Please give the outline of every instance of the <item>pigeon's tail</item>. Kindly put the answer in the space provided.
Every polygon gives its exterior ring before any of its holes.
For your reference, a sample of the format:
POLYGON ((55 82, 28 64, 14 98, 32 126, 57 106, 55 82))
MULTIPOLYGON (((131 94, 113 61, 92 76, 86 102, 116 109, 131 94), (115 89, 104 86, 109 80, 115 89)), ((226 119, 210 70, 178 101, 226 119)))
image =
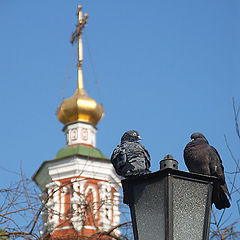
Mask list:
POLYGON ((214 184, 213 188, 212 203, 214 203, 216 208, 220 210, 225 208, 229 208, 230 207, 230 203, 228 198, 227 195, 231 198, 226 185, 214 184))

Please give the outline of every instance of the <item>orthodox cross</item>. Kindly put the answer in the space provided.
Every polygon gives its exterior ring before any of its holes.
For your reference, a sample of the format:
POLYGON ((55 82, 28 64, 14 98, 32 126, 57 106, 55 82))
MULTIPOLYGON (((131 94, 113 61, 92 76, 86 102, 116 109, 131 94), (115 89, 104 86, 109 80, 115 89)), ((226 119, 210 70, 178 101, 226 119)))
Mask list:
POLYGON ((78 24, 75 26, 77 27, 75 31, 72 34, 72 36, 70 41, 72 44, 77 41, 82 33, 82 29, 84 28, 87 23, 88 16, 85 12, 84 17, 83 19, 82 16, 82 10, 81 12, 82 6, 80 5, 79 4, 77 13, 78 17, 78 24))
POLYGON ((82 10, 81 12, 82 6, 80 5, 79 4, 77 13, 78 17, 78 24, 75 26, 77 27, 75 31, 72 34, 72 36, 70 42, 73 44, 78 41, 78 89, 83 89, 83 84, 82 67, 81 69, 83 58, 83 46, 81 37, 82 31, 85 26, 87 23, 88 16, 85 12, 84 17, 83 19, 82 14, 82 10))

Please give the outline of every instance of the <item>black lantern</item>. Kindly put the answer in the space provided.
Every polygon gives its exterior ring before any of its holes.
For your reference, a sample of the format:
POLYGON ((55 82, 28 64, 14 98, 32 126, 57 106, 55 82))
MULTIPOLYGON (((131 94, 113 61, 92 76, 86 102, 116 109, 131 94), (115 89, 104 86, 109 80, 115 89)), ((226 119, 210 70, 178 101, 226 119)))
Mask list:
POLYGON ((216 178, 204 175, 185 172, 177 170, 177 161, 173 159, 169 159, 169 154, 166 159, 161 162, 161 170, 156 172, 123 180, 122 182, 124 194, 124 203, 128 204, 130 208, 135 240, 208 240, 210 218, 211 214, 211 206, 212 186, 216 178))

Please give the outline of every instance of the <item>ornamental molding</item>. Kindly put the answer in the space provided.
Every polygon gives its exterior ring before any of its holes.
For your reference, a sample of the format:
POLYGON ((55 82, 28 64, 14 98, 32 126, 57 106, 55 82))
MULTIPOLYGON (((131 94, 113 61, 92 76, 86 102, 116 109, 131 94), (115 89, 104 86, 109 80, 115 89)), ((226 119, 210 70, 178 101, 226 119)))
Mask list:
POLYGON ((60 207, 59 202, 60 190, 59 192, 60 186, 60 182, 56 181, 48 184, 46 186, 49 199, 45 206, 46 206, 46 210, 44 214, 43 212, 43 217, 45 220, 44 226, 47 231, 51 234, 52 234, 56 227, 59 223, 59 213, 60 207))
POLYGON ((89 124, 78 122, 77 123, 73 123, 66 126, 63 130, 66 136, 66 144, 68 145, 81 144, 85 144, 90 145, 94 147, 96 147, 96 132, 97 132, 96 128, 89 124))
POLYGON ((100 212, 100 223, 102 227, 103 230, 107 230, 112 226, 113 218, 112 214, 113 208, 113 197, 111 189, 111 185, 107 182, 102 181, 98 183, 99 191, 101 206, 99 210, 100 212))
MULTIPOLYGON (((73 194, 72 192, 71 202, 73 211, 73 215, 71 219, 73 227, 76 231, 80 231, 83 228, 91 228, 95 229, 95 226, 86 225, 86 221, 87 213, 85 207, 88 205, 87 198, 89 191, 91 191, 93 199, 92 200, 94 204, 93 213, 99 225, 99 229, 107 231, 112 227, 118 225, 120 222, 119 200, 120 194, 112 191, 112 187, 110 183, 103 181, 98 182, 97 185, 89 183, 87 179, 81 178, 73 178, 71 180, 73 188, 73 194)), ((118 230, 114 231, 117 235, 118 230)))
POLYGON ((71 198, 71 202, 73 211, 73 215, 71 219, 73 226, 75 230, 80 231, 85 224, 85 221, 86 219, 84 205, 85 207, 85 199, 84 188, 87 181, 88 180, 78 179, 72 179, 73 189, 73 193, 71 198))
MULTIPOLYGON (((120 196, 121 198, 120 193, 116 192, 113 195, 113 217, 114 215, 113 220, 113 225, 115 225, 115 226, 119 224, 120 223, 120 219, 121 211, 120 213, 119 208, 120 196)), ((118 231, 120 232, 119 229, 118 231)))
POLYGON ((67 178, 77 178, 75 177, 91 178, 103 181, 109 181, 113 187, 118 191, 121 187, 121 179, 116 173, 110 161, 109 160, 105 160, 87 159, 79 156, 67 157, 69 158, 62 159, 56 162, 48 163, 48 169, 49 175, 53 181, 56 181, 67 178))

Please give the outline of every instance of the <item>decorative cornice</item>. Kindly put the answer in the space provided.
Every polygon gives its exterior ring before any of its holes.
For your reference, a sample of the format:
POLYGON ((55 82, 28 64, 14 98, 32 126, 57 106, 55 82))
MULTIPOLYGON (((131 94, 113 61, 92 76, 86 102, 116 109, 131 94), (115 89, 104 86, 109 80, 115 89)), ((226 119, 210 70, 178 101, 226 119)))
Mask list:
POLYGON ((110 161, 105 161, 93 159, 89 159, 78 156, 74 156, 64 159, 63 159, 59 162, 55 162, 48 166, 49 174, 49 175, 53 181, 59 180, 67 178, 77 177, 90 178, 107 181, 112 184, 117 191, 120 189, 121 185, 119 176, 116 174, 114 169, 110 161))
POLYGON ((69 178, 81 177, 88 178, 98 179, 102 181, 106 181, 110 182, 117 191, 121 188, 121 179, 116 173, 111 163, 108 159, 96 159, 78 155, 74 155, 74 156, 58 159, 47 161, 44 162, 36 173, 34 174, 33 179, 41 189, 44 190, 47 184, 53 181, 69 178))

